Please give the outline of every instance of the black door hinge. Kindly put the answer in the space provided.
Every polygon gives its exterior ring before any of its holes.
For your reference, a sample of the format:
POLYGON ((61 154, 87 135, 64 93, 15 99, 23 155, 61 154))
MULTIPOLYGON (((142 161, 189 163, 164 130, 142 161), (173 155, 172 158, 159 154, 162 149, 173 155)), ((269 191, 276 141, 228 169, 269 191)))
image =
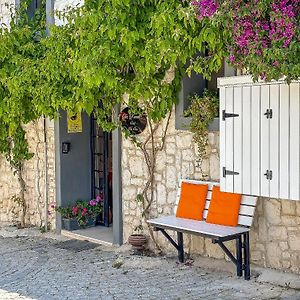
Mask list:
POLYGON ((226 169, 226 167, 223 167, 223 177, 226 177, 226 175, 239 175, 239 172, 237 172, 231 171, 226 169))
POLYGON ((272 109, 267 109, 265 113, 263 114, 265 115, 267 119, 272 119, 273 115, 273 113, 272 109))
POLYGON ((273 176, 273 174, 272 170, 267 170, 265 174, 264 173, 264 177, 265 175, 267 180, 272 180, 273 176))
POLYGON ((227 117, 228 118, 237 117, 239 116, 239 114, 231 113, 226 113, 226 111, 224 110, 222 110, 222 120, 225 121, 227 117))

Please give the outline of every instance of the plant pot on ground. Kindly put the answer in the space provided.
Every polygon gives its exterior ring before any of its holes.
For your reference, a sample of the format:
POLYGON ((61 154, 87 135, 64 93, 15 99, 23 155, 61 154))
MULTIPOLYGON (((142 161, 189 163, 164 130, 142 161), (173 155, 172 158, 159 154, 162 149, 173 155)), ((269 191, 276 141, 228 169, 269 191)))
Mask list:
POLYGON ((77 218, 66 219, 68 218, 62 218, 62 229, 69 231, 72 231, 80 229, 80 228, 76 219, 77 218))
POLYGON ((134 252, 134 254, 140 254, 143 252, 145 244, 147 243, 147 239, 145 235, 140 233, 141 234, 131 234, 128 239, 129 244, 132 245, 132 248, 134 252))

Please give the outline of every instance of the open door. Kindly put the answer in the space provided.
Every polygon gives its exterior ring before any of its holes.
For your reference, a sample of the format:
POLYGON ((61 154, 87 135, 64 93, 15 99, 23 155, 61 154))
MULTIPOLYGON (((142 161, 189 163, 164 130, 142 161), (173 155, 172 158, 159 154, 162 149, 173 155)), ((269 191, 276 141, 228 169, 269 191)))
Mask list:
POLYGON ((97 221, 97 223, 108 227, 112 224, 112 179, 112 137, 111 133, 105 132, 102 129, 97 123, 95 118, 92 115, 91 120, 91 148, 92 160, 91 158, 92 166, 91 165, 92 178, 91 195, 94 200, 99 195, 103 200, 103 206, 104 210, 100 217, 97 221))

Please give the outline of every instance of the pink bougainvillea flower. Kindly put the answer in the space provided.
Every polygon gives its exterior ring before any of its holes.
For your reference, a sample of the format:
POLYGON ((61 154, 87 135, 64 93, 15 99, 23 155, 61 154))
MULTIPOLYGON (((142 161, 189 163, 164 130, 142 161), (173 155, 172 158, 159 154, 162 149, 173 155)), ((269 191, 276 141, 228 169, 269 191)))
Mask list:
POLYGON ((77 208, 76 206, 72 208, 72 211, 74 215, 77 215, 78 213, 78 206, 77 208))
POLYGON ((82 216, 85 216, 87 212, 87 209, 85 207, 82 211, 82 216))
POLYGON ((198 19, 202 19, 205 17, 209 17, 213 15, 217 10, 219 6, 218 2, 215 0, 194 0, 196 1, 191 1, 191 5, 193 5, 197 11, 198 19))

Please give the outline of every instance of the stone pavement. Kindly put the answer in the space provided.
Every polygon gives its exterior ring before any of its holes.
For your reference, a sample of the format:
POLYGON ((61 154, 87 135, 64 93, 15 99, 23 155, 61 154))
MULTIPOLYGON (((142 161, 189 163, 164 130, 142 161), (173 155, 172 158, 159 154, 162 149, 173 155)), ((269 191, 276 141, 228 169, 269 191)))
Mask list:
POLYGON ((132 256, 126 251, 117 248, 101 246, 85 242, 71 240, 58 236, 26 236, 2 237, 0 232, 0 300, 11 299, 21 299, 25 300, 36 299, 50 300, 55 299, 102 299, 106 300, 115 299, 168 299, 172 300, 203 299, 211 300, 224 299, 300 299, 300 291, 256 282, 254 278, 248 282, 238 278, 227 272, 218 272, 192 265, 179 265, 174 257, 146 257, 132 256))

